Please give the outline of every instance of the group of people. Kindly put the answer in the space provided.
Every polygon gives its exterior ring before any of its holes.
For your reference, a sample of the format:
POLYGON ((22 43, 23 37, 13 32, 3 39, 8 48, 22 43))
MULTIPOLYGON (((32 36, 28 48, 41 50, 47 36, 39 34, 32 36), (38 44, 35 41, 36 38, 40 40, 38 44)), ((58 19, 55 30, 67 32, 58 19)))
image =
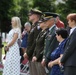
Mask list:
POLYGON ((42 12, 38 10, 34 9, 31 9, 28 14, 29 20, 31 23, 32 21, 32 25, 28 22, 25 23, 25 28, 23 32, 22 33, 22 37, 21 36, 21 23, 19 17, 13 17, 11 21, 12 27, 8 35, 8 43, 6 49, 7 53, 6 56, 6 60, 4 66, 3 75, 20 75, 20 52, 19 48, 20 49, 18 44, 18 40, 22 38, 22 43, 21 46, 22 49, 24 53, 23 57, 25 58, 23 59, 28 59, 29 61, 29 65, 30 75, 76 75, 76 64, 75 60, 76 52, 76 43, 75 45, 76 39, 76 13, 72 13, 67 16, 68 24, 68 26, 71 28, 68 34, 67 28, 66 30, 64 27, 64 24, 61 20, 60 22, 59 16, 58 14, 49 12, 42 12))

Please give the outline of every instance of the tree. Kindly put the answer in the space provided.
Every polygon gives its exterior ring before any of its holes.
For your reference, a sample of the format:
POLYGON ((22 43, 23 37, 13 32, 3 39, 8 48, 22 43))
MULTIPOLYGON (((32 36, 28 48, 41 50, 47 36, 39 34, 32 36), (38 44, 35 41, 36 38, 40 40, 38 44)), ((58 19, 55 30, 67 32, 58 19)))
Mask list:
POLYGON ((51 11, 49 12, 55 12, 55 3, 54 5, 55 0, 41 0, 43 1, 39 0, 33 0, 33 8, 37 8, 42 11, 45 12, 45 11, 47 12, 51 11))
POLYGON ((7 0, 9 1, 5 0, 0 0, 0 27, 2 32, 5 32, 9 30, 9 27, 10 25, 8 16, 10 8, 12 7, 10 6, 14 6, 13 1, 14 0, 7 0))
POLYGON ((2 37, 1 39, 2 35, 1 37, 1 32, 5 32, 9 30, 9 25, 10 25, 8 16, 9 12, 9 10, 11 7, 12 5, 13 7, 13 0, 7 0, 9 1, 5 0, 0 0, 0 62, 2 62, 1 57, 2 59, 2 52, 1 48, 2 50, 1 44, 2 46, 2 39, 1 41, 2 37))
POLYGON ((28 11, 29 9, 28 0, 21 0, 19 3, 19 4, 21 8, 19 14, 19 15, 21 19, 22 25, 24 25, 24 24, 28 19, 28 11))
POLYGON ((57 8, 56 12, 60 13, 62 17, 62 19, 64 22, 67 27, 67 25, 66 16, 70 13, 76 13, 76 0, 62 0, 66 3, 60 3, 55 7, 57 7, 56 10, 57 8))

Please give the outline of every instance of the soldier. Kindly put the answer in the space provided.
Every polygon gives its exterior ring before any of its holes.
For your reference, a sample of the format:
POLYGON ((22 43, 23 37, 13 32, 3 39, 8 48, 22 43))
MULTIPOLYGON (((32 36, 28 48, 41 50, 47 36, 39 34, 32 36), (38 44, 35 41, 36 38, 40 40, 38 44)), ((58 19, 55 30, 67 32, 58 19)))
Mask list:
POLYGON ((31 60, 34 48, 36 39, 38 35, 41 30, 39 26, 38 27, 38 22, 42 14, 42 12, 38 10, 34 9, 31 9, 28 15, 29 17, 29 21, 33 22, 32 23, 32 28, 30 33, 28 37, 28 44, 26 54, 25 52, 24 57, 28 57, 29 59, 30 60, 31 60))
POLYGON ((36 41, 36 39, 41 30, 39 25, 38 24, 39 19, 41 18, 42 12, 38 10, 34 9, 31 9, 28 15, 29 17, 29 21, 33 22, 32 23, 32 28, 30 33, 28 37, 28 41, 27 50, 25 54, 24 53, 24 57, 29 59, 30 61, 29 62, 30 74, 33 75, 32 71, 33 73, 32 69, 33 70, 32 68, 36 68, 32 65, 34 65, 31 61, 34 50, 36 41))
POLYGON ((48 28, 46 24, 43 20, 40 20, 39 23, 40 23, 40 27, 42 30, 39 34, 36 40, 36 44, 35 49, 33 55, 32 61, 35 65, 36 67, 34 71, 35 72, 37 72, 34 74, 39 75, 46 75, 46 73, 44 67, 42 67, 41 63, 43 55, 44 45, 46 35, 48 32, 48 28))
POLYGON ((49 12, 44 12, 44 14, 43 18, 46 22, 47 26, 48 24, 49 30, 49 31, 45 39, 44 53, 43 58, 41 63, 43 67, 44 65, 45 67, 45 62, 47 66, 48 63, 50 58, 50 54, 58 45, 58 44, 57 40, 55 36, 56 36, 55 32, 57 28, 55 22, 56 24, 56 14, 52 14, 49 12))
POLYGON ((51 15, 55 15, 56 23, 55 23, 58 28, 64 28, 65 27, 64 23, 60 20, 60 15, 56 13, 52 13, 51 11, 51 15))

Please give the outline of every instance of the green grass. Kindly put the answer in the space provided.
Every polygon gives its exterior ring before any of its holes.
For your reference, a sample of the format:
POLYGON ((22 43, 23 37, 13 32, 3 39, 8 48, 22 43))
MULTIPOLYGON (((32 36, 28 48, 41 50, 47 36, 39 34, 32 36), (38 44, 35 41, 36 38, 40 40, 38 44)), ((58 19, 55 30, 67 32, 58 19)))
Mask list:
MULTIPOLYGON (((2 49, 2 54, 5 54, 4 50, 4 46, 2 49)), ((7 43, 5 42, 2 43, 5 47, 7 43)))
MULTIPOLYGON (((4 50, 4 46, 2 49, 2 54, 5 54, 4 50)), ((2 43, 5 47, 7 43, 5 42, 2 43)), ((0 75, 2 75, 2 72, 0 72, 0 75)))
POLYGON ((2 72, 0 72, 0 75, 2 75, 2 72))
MULTIPOLYGON (((2 49, 2 54, 5 54, 4 50, 4 46, 2 49)), ((2 43, 5 47, 7 43, 5 42, 2 43)), ((0 75, 2 75, 2 72, 0 72, 0 75)))
POLYGON ((6 54, 4 52, 4 48, 2 48, 2 54, 6 54))

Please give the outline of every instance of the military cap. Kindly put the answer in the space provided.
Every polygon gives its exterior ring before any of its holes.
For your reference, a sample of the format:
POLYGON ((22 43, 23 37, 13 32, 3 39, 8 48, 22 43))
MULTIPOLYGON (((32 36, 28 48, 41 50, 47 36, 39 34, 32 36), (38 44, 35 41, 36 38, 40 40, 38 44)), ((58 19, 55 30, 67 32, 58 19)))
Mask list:
POLYGON ((31 9, 29 12, 28 16, 29 14, 29 16, 33 14, 42 15, 42 12, 39 10, 35 9, 31 9))
POLYGON ((57 13, 45 12, 44 12, 41 19, 40 18, 39 23, 46 21, 52 18, 55 18, 59 15, 57 13))

